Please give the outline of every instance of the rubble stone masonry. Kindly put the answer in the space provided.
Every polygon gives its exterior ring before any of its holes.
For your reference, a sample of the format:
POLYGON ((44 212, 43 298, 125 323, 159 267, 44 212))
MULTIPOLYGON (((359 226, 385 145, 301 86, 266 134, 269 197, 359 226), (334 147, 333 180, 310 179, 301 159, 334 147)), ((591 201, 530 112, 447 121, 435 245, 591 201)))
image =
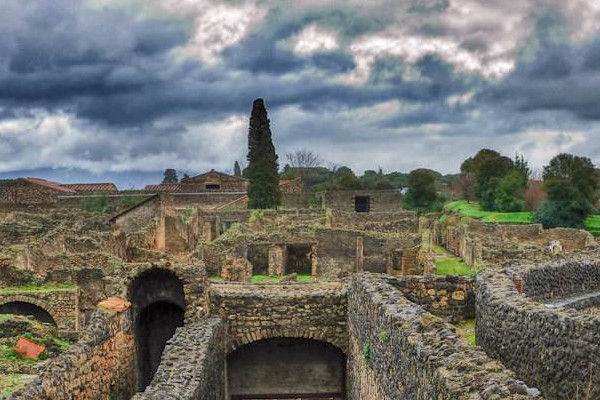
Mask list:
POLYGON ((134 341, 129 310, 117 312, 98 309, 94 314, 87 328, 82 334, 78 342, 57 358, 49 362, 41 371, 38 377, 31 383, 11 396, 10 400, 100 400, 127 399, 133 394, 131 390, 135 387, 134 348, 134 341))

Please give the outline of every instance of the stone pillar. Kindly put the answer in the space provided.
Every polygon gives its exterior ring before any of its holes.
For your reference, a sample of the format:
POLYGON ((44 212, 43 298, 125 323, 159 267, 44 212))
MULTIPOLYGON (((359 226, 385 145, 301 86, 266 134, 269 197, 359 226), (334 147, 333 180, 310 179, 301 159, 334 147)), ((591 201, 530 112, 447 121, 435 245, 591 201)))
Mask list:
POLYGON ((269 248, 268 253, 268 267, 270 276, 283 276, 285 269, 285 245, 274 245, 269 248))
POLYGON ((311 247, 311 254, 310 252, 311 262, 312 268, 311 273, 314 280, 317 280, 318 274, 318 245, 314 243, 311 247))
POLYGON ((203 236, 206 241, 211 241, 213 240, 212 229, 212 223, 208 221, 205 221, 203 227, 203 236))
POLYGON ((360 273, 364 272, 364 261, 365 259, 364 254, 364 250, 363 237, 358 235, 357 239, 356 252, 356 273, 360 273))

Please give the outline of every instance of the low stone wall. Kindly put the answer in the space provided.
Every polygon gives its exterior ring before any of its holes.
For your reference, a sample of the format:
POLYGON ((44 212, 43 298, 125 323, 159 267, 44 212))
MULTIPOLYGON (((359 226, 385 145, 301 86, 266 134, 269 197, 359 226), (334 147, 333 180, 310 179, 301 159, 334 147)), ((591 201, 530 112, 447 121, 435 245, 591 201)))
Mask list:
POLYGON ((401 292, 385 281, 374 275, 357 275, 350 280, 348 292, 348 310, 349 348, 348 355, 349 377, 348 400, 429 399, 467 400, 478 399, 533 399, 535 390, 516 380, 511 372, 459 338, 451 326, 405 299, 401 292))
POLYGON ((305 338, 327 342, 343 350, 347 348, 347 335, 346 324, 347 306, 346 291, 341 284, 311 283, 271 284, 256 285, 258 284, 228 283, 228 284, 211 284, 211 312, 218 314, 228 321, 227 350, 231 352, 242 345, 263 339, 279 337, 305 338))
POLYGON ((475 319, 475 280, 465 277, 443 276, 409 276, 407 277, 391 278, 383 277, 388 283, 399 290, 412 302, 419 305, 432 314, 449 318, 453 321, 456 322, 466 319, 475 319))
POLYGON ((16 291, 5 294, 0 294, 0 306, 14 302, 21 302, 31 304, 41 308, 49 314, 55 322, 59 330, 68 331, 74 331, 79 330, 79 292, 77 288, 71 289, 59 289, 54 291, 33 293, 16 291))
POLYGON ((367 230, 388 233, 417 233, 419 222, 418 214, 413 211, 377 212, 361 213, 342 211, 332 209, 328 211, 328 221, 331 226, 335 228, 348 228, 362 230, 367 230))
POLYGON ((160 365, 151 383, 143 393, 136 394, 131 400, 161 400, 165 399, 182 400, 217 400, 223 398, 225 385, 224 363, 225 347, 224 349, 225 326, 220 317, 210 317, 178 329, 164 350, 160 365))
MULTIPOLYGON (((525 270, 520 277, 523 283, 523 292, 529 297, 537 299, 549 299, 557 297, 565 297, 600 290, 600 262, 596 261, 579 259, 558 261, 553 263, 548 263, 532 268, 525 270)), ((519 270, 515 270, 517 275, 519 270)))
POLYGON ((10 400, 102 400, 125 399, 130 397, 135 386, 134 359, 134 341, 129 311, 119 313, 105 310, 96 310, 87 328, 82 334, 78 343, 69 348, 66 352, 54 360, 50 361, 40 372, 39 376, 31 383, 11 396, 10 400))
POLYGON ((327 208, 350 212, 355 212, 355 197, 369 197, 370 212, 379 212, 402 211, 402 204, 403 196, 398 190, 336 190, 332 191, 327 191, 316 193, 320 208, 327 208))
MULTIPOLYGON (((522 296, 517 291, 518 277, 523 277, 523 288, 536 296, 545 297, 561 284, 567 289, 561 293, 569 292, 584 281, 577 275, 584 269, 584 265, 575 263, 553 263, 544 268, 540 266, 529 272, 517 268, 495 272, 487 272, 481 275, 477 290, 476 311, 477 315, 476 334, 477 343, 485 349, 487 353, 500 360, 530 384, 538 386, 547 398, 561 400, 586 399, 600 399, 600 352, 598 346, 600 327, 600 317, 549 307, 522 296), (570 271, 574 274, 572 285, 566 277, 570 271), (551 283, 552 275, 557 273, 556 284, 551 283)), ((591 279, 596 279, 599 266, 595 264, 586 269, 592 273, 591 279)))

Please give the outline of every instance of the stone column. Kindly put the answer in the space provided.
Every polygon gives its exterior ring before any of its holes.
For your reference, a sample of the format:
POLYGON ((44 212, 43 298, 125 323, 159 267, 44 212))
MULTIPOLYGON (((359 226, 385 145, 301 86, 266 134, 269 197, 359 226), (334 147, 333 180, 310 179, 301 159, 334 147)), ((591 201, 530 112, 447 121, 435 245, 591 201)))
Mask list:
POLYGON ((314 280, 317 280, 318 274, 318 245, 314 243, 311 247, 311 253, 310 253, 312 269, 311 268, 311 273, 314 280))
POLYGON ((268 267, 270 276, 283 276, 285 269, 285 245, 274 245, 269 248, 268 253, 268 267))
POLYGON ((364 254, 364 250, 363 237, 358 235, 357 239, 356 252, 356 273, 360 273, 364 272, 364 261, 365 259, 364 254))

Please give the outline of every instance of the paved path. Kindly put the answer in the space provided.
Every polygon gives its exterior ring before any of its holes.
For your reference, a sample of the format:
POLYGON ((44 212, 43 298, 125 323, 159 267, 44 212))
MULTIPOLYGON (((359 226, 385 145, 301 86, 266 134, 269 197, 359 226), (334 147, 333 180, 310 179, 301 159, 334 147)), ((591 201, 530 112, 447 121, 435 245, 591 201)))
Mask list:
POLYGON ((594 292, 585 293, 575 296, 567 297, 565 298, 555 299, 547 303, 546 302, 546 306, 553 308, 572 308, 572 306, 576 304, 592 298, 600 296, 600 291, 596 291, 594 292))

